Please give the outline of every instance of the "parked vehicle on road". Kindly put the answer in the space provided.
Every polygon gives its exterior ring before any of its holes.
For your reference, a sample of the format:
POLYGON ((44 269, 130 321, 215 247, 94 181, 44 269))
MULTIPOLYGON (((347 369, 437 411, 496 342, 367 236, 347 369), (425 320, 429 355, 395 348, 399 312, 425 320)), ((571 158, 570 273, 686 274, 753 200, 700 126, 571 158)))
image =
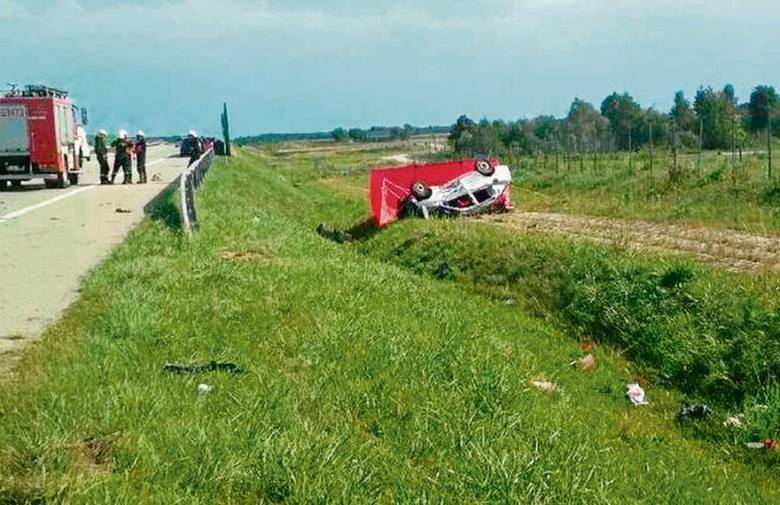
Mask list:
MULTIPOLYGON (((80 172, 79 155, 82 147, 78 139, 78 123, 73 103, 67 92, 43 86, 27 86, 20 90, 15 89, 0 96, 0 190, 6 190, 8 185, 19 186, 25 181, 38 178, 43 179, 47 188, 61 188, 77 184, 80 172)), ((82 117, 86 120, 86 113, 82 110, 82 117)))
POLYGON ((199 139, 196 137, 186 137, 182 139, 180 146, 180 157, 190 157, 195 147, 195 143, 199 142, 199 139))

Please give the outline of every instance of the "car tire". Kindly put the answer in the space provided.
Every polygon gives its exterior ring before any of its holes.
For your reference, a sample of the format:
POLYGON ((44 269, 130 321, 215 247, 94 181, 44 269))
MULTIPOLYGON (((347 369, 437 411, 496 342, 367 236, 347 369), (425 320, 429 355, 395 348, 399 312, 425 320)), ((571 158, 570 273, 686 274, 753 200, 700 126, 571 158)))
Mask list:
POLYGON ((17 188, 21 188, 22 184, 22 181, 20 180, 14 180, 10 182, 11 186, 12 187, 16 189, 17 188))
POLYGON ((68 176, 69 183, 73 186, 77 186, 79 181, 79 174, 75 173, 69 173, 68 176))
POLYGON ((3 180, 1 181, 0 182, 0 191, 7 191, 8 187, 8 181, 4 180, 3 180))
POLYGON ((432 189, 422 181, 417 181, 412 185, 411 190, 412 194, 417 201, 422 201, 426 200, 432 196, 432 189))
POLYGON ((475 163, 475 170, 482 175, 488 177, 493 176, 495 172, 495 167, 486 159, 477 159, 475 163))

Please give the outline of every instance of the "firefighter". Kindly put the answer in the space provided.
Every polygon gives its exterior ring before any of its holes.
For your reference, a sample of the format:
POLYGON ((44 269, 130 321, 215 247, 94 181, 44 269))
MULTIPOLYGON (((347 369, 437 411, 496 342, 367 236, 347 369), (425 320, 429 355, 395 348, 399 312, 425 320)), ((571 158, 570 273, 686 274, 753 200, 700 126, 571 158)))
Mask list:
POLYGON ((136 166, 139 179, 137 184, 143 184, 147 183, 146 164, 146 158, 147 148, 144 131, 139 130, 137 133, 134 148, 136 159, 136 166))
POLYGON ((132 184, 132 166, 133 144, 128 138, 128 134, 124 129, 118 132, 117 138, 112 144, 115 150, 115 158, 110 183, 114 183, 119 168, 123 169, 123 184, 132 184))
POLYGON ((100 184, 104 185, 109 183, 109 173, 110 169, 108 161, 108 147, 106 144, 107 131, 102 129, 97 132, 94 145, 95 145, 94 150, 96 154, 100 169, 100 184))
POLYGON ((202 156, 203 152, 200 140, 197 133, 193 129, 189 133, 189 138, 192 147, 188 166, 196 162, 202 156))

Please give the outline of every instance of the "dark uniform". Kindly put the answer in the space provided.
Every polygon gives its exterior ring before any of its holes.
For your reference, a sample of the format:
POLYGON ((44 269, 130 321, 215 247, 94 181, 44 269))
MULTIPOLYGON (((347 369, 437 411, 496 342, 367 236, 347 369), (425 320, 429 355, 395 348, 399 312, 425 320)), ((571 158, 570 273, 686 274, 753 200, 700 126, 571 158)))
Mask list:
POLYGON ((117 138, 112 144, 116 152, 114 164, 111 176, 111 183, 113 184, 120 167, 122 168, 124 177, 123 184, 132 184, 132 150, 133 146, 132 142, 125 138, 117 138))
POLYGON ((108 180, 110 168, 108 161, 108 148, 106 144, 105 137, 102 135, 97 135, 95 138, 94 150, 96 154, 100 169, 100 184, 108 184, 108 180))
POLYGON ((190 157, 189 161, 189 165, 191 165, 197 161, 202 156, 203 152, 200 139, 197 137, 192 137, 192 148, 190 157))
POLYGON ((147 183, 146 164, 147 145, 144 137, 138 136, 135 145, 136 163, 139 179, 138 183, 143 184, 147 183))

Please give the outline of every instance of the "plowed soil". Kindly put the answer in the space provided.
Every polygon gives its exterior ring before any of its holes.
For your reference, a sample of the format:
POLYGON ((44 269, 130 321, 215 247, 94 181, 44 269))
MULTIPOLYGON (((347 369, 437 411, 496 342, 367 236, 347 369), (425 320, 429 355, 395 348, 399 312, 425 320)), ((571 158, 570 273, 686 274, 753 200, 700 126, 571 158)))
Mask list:
POLYGON ((780 272, 780 238, 754 235, 724 230, 719 230, 609 218, 602 218, 553 213, 531 213, 515 212, 509 214, 485 216, 480 220, 529 233, 549 233, 566 237, 586 239, 598 242, 665 254, 687 255, 725 269, 742 272, 762 272, 771 271, 780 272))

